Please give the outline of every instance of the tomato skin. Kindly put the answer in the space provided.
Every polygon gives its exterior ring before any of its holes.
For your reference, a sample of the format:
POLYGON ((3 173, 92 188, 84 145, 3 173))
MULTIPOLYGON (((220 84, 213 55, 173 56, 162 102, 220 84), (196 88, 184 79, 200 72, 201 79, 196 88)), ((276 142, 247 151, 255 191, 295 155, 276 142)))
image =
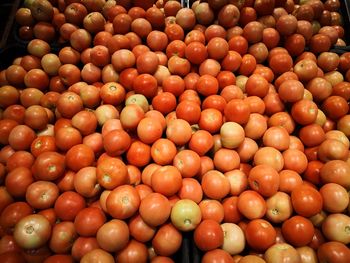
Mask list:
POLYGON ((194 239, 195 243, 200 250, 204 251, 208 251, 217 248, 223 244, 223 231, 219 223, 213 220, 207 219, 208 220, 203 220, 197 227, 194 232, 194 239))
POLYGON ((350 251, 348 247, 342 243, 335 241, 331 241, 323 244, 317 249, 317 255, 320 261, 325 262, 334 262, 344 263, 348 261, 350 255, 350 251))
POLYGON ((67 167, 76 172, 85 167, 91 166, 93 163, 95 159, 95 155, 92 149, 86 145, 82 144, 77 144, 67 151, 65 158, 67 167))
POLYGON ((228 263, 233 262, 232 259, 231 255, 229 253, 222 249, 215 249, 207 252, 203 255, 202 262, 204 263, 217 262, 228 263))
POLYGON ((137 192, 133 186, 127 185, 121 185, 112 190, 112 191, 108 196, 106 202, 107 210, 110 215, 114 218, 119 219, 125 219, 130 217, 134 215, 138 209, 140 205, 140 198, 137 192))
POLYGON ((167 223, 169 224, 165 224, 160 227, 152 240, 152 245, 157 255, 165 256, 169 256, 173 255, 176 251, 178 251, 182 243, 182 237, 181 232, 174 227, 171 223, 167 223))
POLYGON ((259 193, 263 196, 265 197, 269 197, 277 193, 279 186, 279 175, 277 171, 273 168, 268 165, 262 164, 263 165, 258 165, 254 167, 250 170, 248 178, 248 182, 251 188, 259 193))
POLYGON ((86 207, 86 202, 84 198, 79 194, 75 192, 71 191, 67 191, 67 192, 62 193, 57 199, 54 206, 55 214, 56 212, 57 217, 63 221, 73 221, 78 213, 79 213, 79 211, 86 207))
POLYGON ((105 223, 106 219, 106 217, 104 213, 101 209, 94 207, 88 207, 81 210, 80 210, 74 220, 74 225, 77 232, 80 236, 89 237, 95 236, 99 228, 105 223))
POLYGON ((239 212, 249 219, 255 219, 262 218, 265 214, 267 209, 265 200, 264 199, 260 194, 252 190, 246 190, 239 195, 237 205, 239 212))
POLYGON ((43 246, 49 239, 51 235, 51 231, 52 231, 50 223, 44 216, 37 214, 32 214, 24 217, 19 220, 16 225, 14 231, 14 238, 16 242, 21 248, 26 249, 36 249, 43 246), (33 230, 31 231, 27 231, 28 228, 33 230))
POLYGON ((41 180, 48 180, 52 181, 57 179, 62 175, 64 171, 66 166, 65 161, 65 157, 59 153, 55 152, 47 151, 49 152, 44 152, 39 155, 36 159, 32 167, 32 171, 35 178, 41 180))
POLYGON ((139 211, 141 217, 145 223, 151 227, 155 227, 159 225, 161 225, 166 222, 170 215, 171 210, 171 206, 169 200, 163 195, 159 193, 151 193, 142 199, 140 204, 139 211))
POLYGON ((283 222, 282 227, 282 234, 286 241, 292 245, 295 246, 302 246, 306 245, 311 242, 312 239, 314 234, 314 227, 310 220, 304 217, 300 216, 297 215, 290 218, 283 222))
POLYGON ((63 254, 69 252, 71 249, 73 244, 72 241, 74 241, 78 236, 76 232, 74 227, 74 223, 69 221, 66 221, 55 224, 52 229, 52 236, 51 236, 49 245, 51 250, 58 254, 63 254), (63 239, 62 236, 63 236, 65 237, 63 239), (64 232, 66 235, 64 236, 64 232))
POLYGON ((244 231, 247 242, 252 248, 258 251, 264 251, 274 244, 276 240, 276 232, 273 226, 267 221, 263 219, 254 219, 248 223, 244 231))
POLYGON ((25 202, 13 202, 9 204, 2 211, 0 218, 0 223, 3 230, 5 232, 12 234, 15 226, 19 220, 28 215, 32 214, 33 210, 33 208, 29 206, 30 205, 25 202))
POLYGON ((109 190, 111 190, 118 186, 123 184, 127 182, 128 177, 127 172, 127 168, 123 161, 115 157, 112 157, 109 159, 104 160, 97 164, 96 173, 96 178, 98 183, 103 187, 109 190))
POLYGON ((323 202, 322 195, 314 188, 307 185, 302 185, 300 186, 295 188, 291 193, 291 199, 295 212, 300 215, 306 217, 310 217, 317 214, 317 213, 321 212, 323 206, 323 202))
POLYGON ((180 189, 182 185, 182 177, 180 172, 176 167, 171 165, 167 165, 160 168, 155 171, 152 175, 151 181, 151 185, 154 191, 162 194, 168 197, 169 197, 177 193, 180 189))

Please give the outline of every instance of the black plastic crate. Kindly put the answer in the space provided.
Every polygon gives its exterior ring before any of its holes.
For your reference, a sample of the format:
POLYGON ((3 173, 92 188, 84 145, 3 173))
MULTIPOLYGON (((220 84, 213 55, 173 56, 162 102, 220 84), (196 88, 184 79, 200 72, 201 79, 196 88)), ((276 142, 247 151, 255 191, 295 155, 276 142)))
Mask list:
POLYGON ((8 45, 9 39, 11 36, 15 22, 15 18, 16 10, 20 7, 21 1, 22 0, 8 0, 6 1, 1 1, 0 6, 0 34, 1 38, 0 45, 0 50, 3 51, 8 45))

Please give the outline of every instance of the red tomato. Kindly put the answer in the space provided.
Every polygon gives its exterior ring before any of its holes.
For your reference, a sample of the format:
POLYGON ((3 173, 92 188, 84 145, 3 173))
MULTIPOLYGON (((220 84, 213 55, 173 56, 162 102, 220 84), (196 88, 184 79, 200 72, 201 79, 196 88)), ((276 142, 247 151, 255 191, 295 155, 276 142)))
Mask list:
POLYGON ((295 188, 291 193, 291 199, 293 206, 294 210, 300 215, 306 217, 310 217, 317 214, 317 213, 321 212, 323 206, 323 202, 322 195, 314 188, 307 185, 302 185, 300 186, 295 188))
POLYGON ((133 186, 127 185, 122 185, 112 190, 112 191, 108 196, 106 202, 106 207, 108 212, 113 218, 120 219, 125 219, 130 217, 134 215, 138 209, 141 201, 137 191, 133 186))
POLYGON ((294 216, 290 218, 283 222, 282 227, 282 234, 286 241, 292 245, 295 246, 304 246, 311 242, 312 239, 314 234, 314 227, 310 220, 304 217, 300 216, 294 216))
POLYGON ((247 242, 252 248, 258 251, 264 251, 274 244, 276 240, 276 232, 273 226, 267 221, 263 219, 254 219, 248 223, 244 231, 247 242))
POLYGON ((77 233, 81 236, 87 237, 91 237, 95 236, 98 230, 106 221, 106 217, 104 213, 101 209, 94 207, 87 207, 79 211, 74 220, 74 226, 76 230, 77 233))
POLYGON ((200 250, 204 251, 208 251, 219 247, 223 244, 224 238, 223 231, 219 223, 213 220, 207 219, 208 220, 203 220, 197 227, 194 232, 194 240, 196 245, 200 250))

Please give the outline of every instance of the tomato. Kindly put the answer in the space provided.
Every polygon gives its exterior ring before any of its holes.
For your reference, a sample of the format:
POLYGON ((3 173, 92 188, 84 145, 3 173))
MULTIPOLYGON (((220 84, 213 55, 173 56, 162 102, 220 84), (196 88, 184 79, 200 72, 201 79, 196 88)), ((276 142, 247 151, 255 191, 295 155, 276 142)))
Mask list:
POLYGON ((256 191, 265 197, 269 197, 277 193, 279 186, 279 175, 277 171, 273 168, 267 165, 261 164, 263 165, 257 165, 250 170, 248 178, 248 181, 250 188, 256 191))
POLYGON ((248 223, 244 231, 247 242, 252 248, 258 251, 264 251, 274 244, 276 239, 276 232, 273 226, 267 221, 263 219, 254 219, 248 223))
POLYGON ((238 201, 238 197, 236 196, 230 196, 232 197, 225 198, 223 201, 224 214, 224 218, 223 221, 227 223, 238 223, 244 217, 238 209, 237 205, 238 201))
POLYGON ((268 249, 267 249, 264 255, 265 260, 269 262, 271 262, 283 260, 287 260, 291 262, 300 262, 300 261, 302 257, 297 250, 297 249, 290 245, 286 243, 277 243, 273 245, 268 249))
POLYGON ((10 170, 5 178, 5 185, 7 190, 11 196, 16 197, 24 197, 27 189, 29 185, 31 185, 34 181, 34 179, 32 173, 30 169, 26 167, 17 167, 11 171, 10 170))
POLYGON ((148 253, 147 248, 145 244, 132 239, 127 245, 127 246, 118 252, 116 254, 115 259, 116 261, 125 262, 135 262, 133 263, 140 262, 147 262, 148 257, 148 253))
POLYGON ((27 203, 29 204, 35 209, 47 209, 53 206, 59 195, 59 188, 54 183, 46 181, 37 181, 30 184, 27 188, 26 195, 25 195, 27 203))
POLYGON ((256 74, 252 74, 248 79, 246 83, 245 88, 246 91, 249 96, 257 96, 262 98, 267 94, 268 90, 268 83, 266 79, 260 75, 256 74))
POLYGON ((216 199, 220 199, 225 197, 230 191, 230 183, 227 177, 224 176, 224 174, 217 170, 212 170, 207 172, 203 175, 201 183, 204 194, 210 198, 216 199))
POLYGON ((330 241, 321 245, 317 251, 317 255, 320 261, 321 260, 325 260, 331 262, 338 262, 342 263, 343 261, 344 263, 347 261, 348 257, 350 254, 350 252, 347 246, 342 243, 335 241, 330 241))
POLYGON ((33 214, 34 215, 28 215, 19 220, 16 225, 14 231, 14 238, 16 242, 21 248, 28 249, 36 249, 44 245, 49 239, 51 235, 51 226, 49 222, 45 217, 41 215, 37 215, 33 214))
POLYGON ((222 172, 227 172, 231 170, 239 168, 240 158, 238 154, 235 150, 228 149, 222 148, 218 150, 217 150, 214 155, 214 160, 213 158, 215 168, 222 172))
POLYGON ((145 222, 140 215, 141 214, 136 214, 131 218, 128 224, 130 235, 135 239, 140 242, 146 242, 151 240, 155 234, 156 232, 156 228, 145 223, 145 222))
POLYGON ((155 227, 162 224, 166 222, 170 215, 171 209, 170 203, 168 199, 163 195, 159 193, 151 193, 142 199, 139 207, 139 211, 140 215, 147 225, 152 226, 150 227, 155 227))
POLYGON ((266 216, 269 221, 275 223, 279 223, 284 221, 287 219, 292 215, 293 209, 290 196, 287 194, 283 192, 277 192, 277 193, 270 197, 266 200, 267 209, 266 216))
POLYGON ((226 263, 232 262, 232 259, 229 253, 222 249, 214 249, 205 253, 202 258, 202 262, 205 263, 213 262, 217 261, 221 262, 226 263))
POLYGON ((331 241, 336 241, 341 242, 345 244, 349 244, 349 235, 344 231, 349 224, 349 216, 339 213, 334 213, 326 217, 322 224, 322 232, 327 239, 331 241))
POLYGON ((59 153, 55 152, 47 151, 49 152, 44 152, 39 155, 36 159, 33 165, 32 170, 33 174, 36 179, 53 181, 60 177, 63 173, 65 169, 66 165, 65 164, 65 157, 59 153))
POLYGON ((235 122, 242 125, 246 124, 248 122, 251 111, 249 105, 244 100, 240 99, 231 99, 226 105, 224 109, 225 120, 235 122))
POLYGON ((349 107, 346 101, 343 97, 339 96, 331 96, 327 98, 326 98, 322 105, 322 108, 325 114, 330 118, 334 120, 338 119, 342 117, 348 113, 349 109, 349 107))
POLYGON ((108 213, 114 218, 119 219, 125 219, 130 217, 135 214, 139 207, 141 201, 139 196, 137 192, 133 186, 127 185, 122 185, 113 189, 111 193, 107 196, 106 205, 108 213))
POLYGON ((328 183, 323 185, 320 189, 320 194, 322 195, 323 201, 323 209, 330 212, 335 213, 342 212, 348 205, 349 200, 348 199, 346 194, 346 189, 340 185, 335 183, 328 183))
POLYGON ((100 247, 104 250, 108 252, 115 252, 120 250, 123 248, 128 244, 129 240, 129 231, 128 226, 124 221, 117 219, 113 219, 103 224, 98 230, 96 236, 97 241, 100 247))
POLYGON ((95 159, 95 155, 92 149, 86 145, 82 144, 77 144, 68 150, 66 154, 65 159, 67 167, 74 171, 78 171, 82 168, 92 165, 95 159))
POLYGON ((105 150, 108 155, 113 156, 118 156, 125 152, 129 147, 131 143, 131 141, 130 136, 123 130, 119 129, 117 130, 112 130, 107 133, 103 137, 103 145, 105 150))
POLYGON ((171 140, 163 138, 161 138, 156 141, 153 144, 151 148, 151 156, 153 160, 156 164, 162 165, 171 164, 177 152, 177 150, 175 144, 171 140))
POLYGON ((88 166, 81 169, 74 175, 73 182, 73 186, 76 192, 85 197, 94 197, 100 192, 101 188, 102 187, 98 184, 97 183, 97 174, 96 172, 97 168, 93 166, 88 166))
POLYGON ((99 228, 105 223, 106 219, 106 217, 104 213, 101 209, 94 207, 88 207, 80 210, 76 216, 74 220, 74 226, 76 230, 76 231, 80 236, 89 237, 95 236, 99 228))
POLYGON ((167 165, 159 168, 152 174, 151 181, 151 185, 154 191, 162 194, 168 197, 172 196, 173 195, 179 191, 182 185, 182 177, 180 172, 176 167, 171 165, 167 165))
POLYGON ((213 137, 210 133, 209 131, 203 130, 199 130, 193 133, 188 145, 191 150, 195 152, 200 156, 202 156, 210 150, 214 144, 213 137))
POLYGON ((261 164, 267 165, 273 168, 277 171, 281 171, 284 167, 284 163, 285 163, 283 155, 279 151, 272 147, 263 147, 259 149, 258 150, 254 156, 254 161, 256 165, 263 165, 261 164))
POLYGON ((59 218, 64 221, 73 221, 80 210, 82 210, 86 205, 85 199, 82 196, 75 192, 72 191, 68 191, 63 193, 56 199, 56 201, 54 205, 54 209, 57 216, 59 218))
POLYGON ((304 172, 307 167, 307 165, 308 161, 306 156, 302 151, 295 149, 289 149, 283 152, 284 165, 284 169, 288 169, 293 170, 299 173, 300 173, 304 172))
POLYGON ((74 223, 69 221, 66 221, 55 224, 52 229, 52 234, 49 242, 49 246, 52 251, 57 254, 63 254, 69 252, 71 250, 73 243, 78 236, 76 232, 74 227, 74 223))
POLYGON ((220 226, 220 224, 213 220, 203 220, 197 227, 194 232, 194 240, 197 247, 203 251, 208 251, 217 248, 223 244, 224 239, 223 235, 223 231, 220 226))
POLYGON ((169 224, 165 224, 160 227, 152 240, 152 245, 157 255, 165 256, 169 256, 173 255, 176 251, 178 251, 182 243, 182 237, 181 232, 174 227, 171 223, 167 223, 169 224))
POLYGON ((15 202, 11 201, 13 202, 9 202, 7 206, 3 209, 0 217, 0 221, 1 225, 5 232, 12 233, 15 226, 18 222, 21 219, 28 215, 32 214, 33 210, 33 208, 29 206, 30 205, 25 202, 15 202))
POLYGON ((202 218, 203 220, 207 219, 211 219, 216 221, 219 223, 221 223, 223 221, 225 214, 224 206, 218 201, 217 200, 207 199, 203 199, 199 204, 202 214, 202 218))
POLYGON ((291 193, 291 199, 293 206, 294 210, 300 215, 307 217, 310 217, 322 211, 323 203, 322 195, 315 189, 309 186, 305 185, 301 185, 293 190, 291 193))
POLYGON ((31 153, 32 153, 34 157, 38 157, 42 152, 50 151, 52 152, 56 151, 55 137, 46 135, 44 136, 37 137, 32 143, 31 146, 31 153))
POLYGON ((265 214, 267 209, 265 200, 264 199, 260 194, 252 190, 246 190, 239 195, 237 202, 237 207, 240 213, 241 213, 246 217, 249 219, 255 219, 262 218, 265 214))
POLYGON ((309 219, 298 215, 290 218, 283 222, 282 227, 282 232, 283 236, 287 242, 294 246, 302 246, 306 245, 311 241, 314 234, 314 227, 309 219))
POLYGON ((36 137, 36 135, 33 129, 25 125, 18 125, 14 127, 13 127, 8 136, 8 140, 9 144, 13 149, 18 150, 25 150, 29 149, 32 143, 36 137))
POLYGON ((137 127, 137 134, 141 141, 147 144, 151 144, 160 138, 161 138, 163 131, 162 125, 161 124, 157 119, 153 118, 146 117, 140 121, 137 127))

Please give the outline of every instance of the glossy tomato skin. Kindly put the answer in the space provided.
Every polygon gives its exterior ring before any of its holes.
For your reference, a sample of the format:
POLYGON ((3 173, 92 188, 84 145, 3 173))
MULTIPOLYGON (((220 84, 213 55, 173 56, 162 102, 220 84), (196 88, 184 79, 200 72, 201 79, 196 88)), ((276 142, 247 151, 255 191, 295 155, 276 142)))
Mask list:
POLYGON ((267 221, 263 219, 254 219, 248 223, 245 229, 245 235, 247 242, 249 245, 251 247, 255 250, 260 251, 264 251, 274 244, 276 240, 276 232, 273 226, 267 221))
POLYGON ((294 210, 301 216, 310 217, 322 211, 323 203, 322 195, 314 188, 310 186, 306 185, 301 185, 293 190, 291 193, 291 199, 293 206, 294 210))
POLYGON ((194 240, 197 247, 203 251, 208 251, 217 248, 223 244, 223 231, 221 228, 219 223, 213 220, 207 219, 208 220, 203 220, 197 227, 194 232, 194 240))
POLYGON ((350 251, 349 248, 342 243, 334 241, 330 241, 323 244, 319 247, 317 251, 317 255, 318 257, 321 262, 335 262, 344 263, 348 261, 350 255, 350 251))
POLYGON ((54 180, 58 178, 62 175, 64 171, 66 166, 65 163, 65 157, 62 155, 56 152, 42 152, 36 159, 34 163, 32 168, 33 174, 36 179, 49 180, 54 180))
POLYGON ((134 215, 138 209, 140 205, 140 198, 137 192, 133 186, 127 185, 121 185, 112 190, 112 191, 108 196, 106 202, 107 210, 110 215, 114 218, 119 219, 125 219, 130 217, 134 215))
POLYGON ((55 212, 58 218, 59 218, 64 221, 73 221, 78 213, 79 213, 79 211, 86 207, 86 202, 84 198, 79 194, 75 192, 71 191, 67 191, 67 192, 62 193, 57 199, 54 206, 55 212))
POLYGON ((215 249, 210 251, 209 251, 204 254, 202 260, 203 263, 215 262, 219 262, 226 263, 232 262, 232 258, 230 254, 224 250, 222 249, 215 249))
POLYGON ((311 242, 312 239, 314 234, 314 227, 310 220, 304 217, 300 216, 294 216, 286 220, 282 225, 282 234, 284 238, 285 238, 287 242, 294 246, 302 246, 306 245, 311 242))
POLYGON ((87 237, 96 235, 97 232, 100 227, 104 224, 106 220, 106 216, 102 210, 98 208, 94 207, 88 207, 79 211, 77 215, 74 220, 74 225, 77 232, 80 236, 82 236, 87 237))

